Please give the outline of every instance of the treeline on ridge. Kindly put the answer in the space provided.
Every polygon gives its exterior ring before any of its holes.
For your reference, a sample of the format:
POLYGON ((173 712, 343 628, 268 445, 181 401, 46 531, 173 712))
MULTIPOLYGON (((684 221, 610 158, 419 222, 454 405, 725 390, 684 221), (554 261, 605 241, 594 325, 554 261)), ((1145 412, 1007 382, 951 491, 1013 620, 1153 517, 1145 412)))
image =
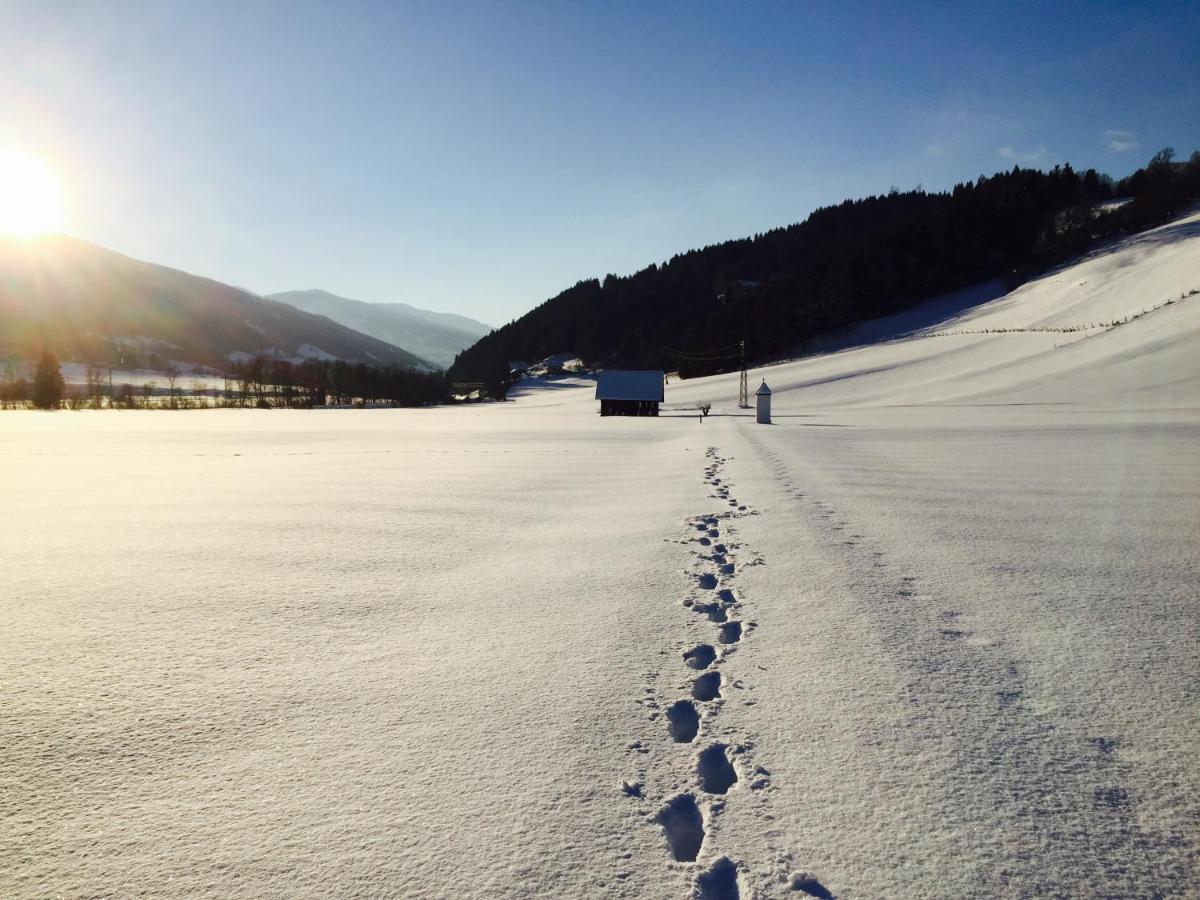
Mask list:
POLYGON ((595 365, 673 369, 688 377, 736 368, 738 355, 729 347, 744 339, 751 360, 799 350, 807 340, 858 322, 896 312, 929 298, 1001 276, 1014 287, 1035 272, 1078 253, 1097 239, 1159 225, 1200 193, 1200 151, 1181 164, 1169 148, 1157 154, 1148 165, 1118 182, 1091 169, 1080 173, 1067 164, 1046 172, 1018 167, 940 192, 896 191, 819 209, 799 224, 677 255, 661 266, 654 264, 632 275, 583 280, 460 353, 447 375, 451 381, 482 382, 493 395, 503 396, 512 360, 534 361, 569 350, 595 365), (1097 205, 1118 197, 1130 201, 1108 209, 1097 205))

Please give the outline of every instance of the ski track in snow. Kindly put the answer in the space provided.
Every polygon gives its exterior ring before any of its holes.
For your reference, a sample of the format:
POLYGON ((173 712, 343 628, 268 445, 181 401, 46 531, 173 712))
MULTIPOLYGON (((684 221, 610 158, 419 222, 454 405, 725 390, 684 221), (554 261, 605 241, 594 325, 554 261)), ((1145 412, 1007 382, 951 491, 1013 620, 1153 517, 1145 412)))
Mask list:
MULTIPOLYGON (((795 470, 800 457, 780 455, 749 430, 746 441, 794 502, 831 557, 844 559, 853 591, 883 642, 897 652, 908 681, 903 689, 914 709, 909 726, 932 742, 949 733, 964 744, 959 751, 963 760, 988 760, 986 773, 965 766, 938 773, 950 792, 987 793, 976 798, 1012 824, 1018 844, 1032 848, 1049 839, 1071 845, 1078 865, 1095 867, 1095 897, 1166 896, 1160 889, 1169 885, 1173 895, 1194 896, 1183 887, 1192 882, 1194 853, 1187 851, 1185 835, 1144 830, 1132 792, 1125 787, 1132 770, 1117 759, 1118 738, 1091 736, 1088 747, 1064 746, 1055 721, 1027 702, 1031 692, 1018 652, 993 638, 978 641, 952 599, 942 595, 897 563, 832 502, 802 490, 808 473, 795 470), (1114 894, 1111 884, 1128 885, 1114 894)), ((1031 871, 1012 879, 1020 896, 1067 896, 1080 890, 1078 881, 1059 881, 1060 875, 1031 871)), ((969 832, 973 825, 973 804, 946 803, 947 827, 969 832)), ((835 896, 806 871, 791 878, 792 889, 819 897, 835 896)))

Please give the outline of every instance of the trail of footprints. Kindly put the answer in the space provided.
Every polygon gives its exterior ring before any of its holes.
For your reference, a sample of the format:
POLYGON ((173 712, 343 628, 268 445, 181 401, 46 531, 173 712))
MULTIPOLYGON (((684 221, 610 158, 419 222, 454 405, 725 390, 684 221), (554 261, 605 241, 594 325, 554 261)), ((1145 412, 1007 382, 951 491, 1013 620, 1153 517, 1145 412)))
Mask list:
MULTIPOLYGON (((672 744, 702 745, 695 756, 696 789, 669 796, 652 819, 662 831, 670 857, 678 862, 695 862, 710 835, 714 819, 725 809, 726 795, 745 777, 750 790, 758 791, 770 786, 770 772, 760 765, 752 767, 749 755, 751 742, 704 741, 700 736, 705 722, 715 720, 730 691, 743 687, 741 680, 729 685, 720 667, 755 627, 755 622, 743 620, 744 600, 727 584, 735 577, 739 566, 738 556, 749 557, 740 564, 752 565, 762 561, 722 533, 722 526, 737 517, 757 514, 735 498, 722 470, 726 461, 713 446, 706 449, 705 479, 712 489, 711 496, 730 508, 718 514, 701 515, 688 521, 693 530, 687 543, 699 544, 694 588, 682 603, 713 626, 713 641, 696 644, 682 653, 682 671, 691 673, 689 695, 669 702, 662 718, 672 744)), ((698 900, 739 900, 748 866, 722 855, 696 876, 692 896, 698 900)), ((806 872, 791 877, 790 888, 805 895, 826 898, 834 896, 806 872)), ((621 785, 626 794, 644 800, 641 781, 621 785)), ((636 741, 628 746, 635 752, 648 753, 650 748, 645 742, 636 741)), ((656 708, 654 700, 647 698, 641 702, 656 708)))

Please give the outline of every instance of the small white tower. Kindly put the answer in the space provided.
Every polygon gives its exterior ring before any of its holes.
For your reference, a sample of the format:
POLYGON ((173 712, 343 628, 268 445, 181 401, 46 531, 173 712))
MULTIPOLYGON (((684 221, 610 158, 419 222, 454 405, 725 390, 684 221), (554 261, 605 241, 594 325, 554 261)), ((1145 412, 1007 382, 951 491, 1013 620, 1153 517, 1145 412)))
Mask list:
POLYGON ((764 379, 756 394, 756 402, 757 424, 771 424, 771 391, 764 379))

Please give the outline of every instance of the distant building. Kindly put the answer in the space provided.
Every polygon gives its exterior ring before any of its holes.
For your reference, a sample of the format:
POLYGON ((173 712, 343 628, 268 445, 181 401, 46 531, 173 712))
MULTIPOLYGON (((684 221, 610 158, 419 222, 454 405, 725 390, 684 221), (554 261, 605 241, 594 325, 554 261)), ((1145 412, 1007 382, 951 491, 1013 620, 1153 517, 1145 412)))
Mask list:
POLYGON ((771 397, 772 393, 764 379, 760 387, 756 393, 756 419, 758 424, 771 424, 771 397))
POLYGON ((615 415, 634 416, 658 416, 660 404, 664 398, 664 373, 660 370, 611 370, 599 372, 595 396, 600 402, 600 415, 605 416, 615 415))

